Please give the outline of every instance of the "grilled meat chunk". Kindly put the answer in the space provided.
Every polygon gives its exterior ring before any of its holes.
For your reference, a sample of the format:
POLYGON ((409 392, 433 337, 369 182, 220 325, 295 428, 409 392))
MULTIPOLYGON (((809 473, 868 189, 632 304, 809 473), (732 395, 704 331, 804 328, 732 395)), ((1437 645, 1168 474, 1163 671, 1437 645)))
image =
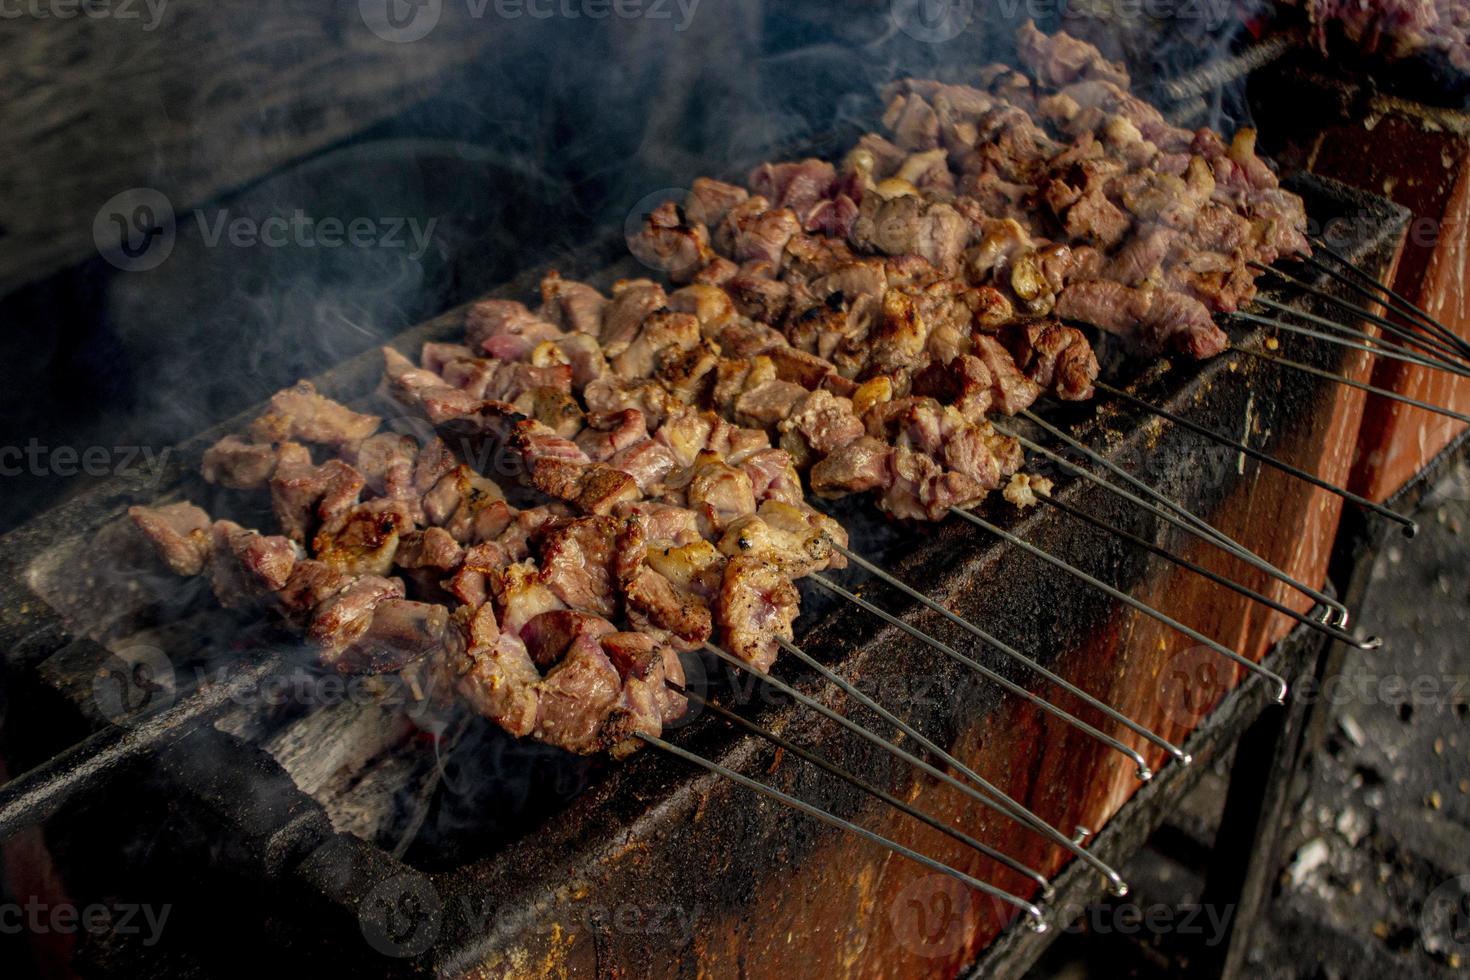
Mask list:
POLYGON ((715 612, 724 645, 730 653, 761 672, 767 671, 777 657, 779 650, 778 637, 790 641, 794 638, 793 623, 799 611, 799 596, 795 587, 785 574, 756 557, 742 555, 730 559, 725 567, 715 606, 715 612))
POLYGON ((291 440, 337 447, 344 447, 361 441, 376 431, 381 421, 377 416, 361 414, 319 394, 310 381, 301 382, 272 396, 268 411, 252 423, 251 434, 255 441, 264 443, 283 442, 291 440))
POLYGON ((311 463, 310 452, 300 443, 288 442, 277 444, 250 442, 232 434, 224 437, 204 452, 202 463, 202 474, 207 482, 238 490, 258 489, 265 486, 278 465, 283 462, 311 463))
POLYGON ((1119 283, 1101 280, 1073 283, 1059 298, 1055 313, 1060 317, 1088 323, 1133 341, 1152 351, 1174 350, 1198 358, 1213 356, 1228 347, 1228 338, 1213 321, 1207 309, 1197 301, 1177 293, 1151 289, 1132 289, 1119 283))
POLYGON ((141 532, 149 539, 161 559, 174 573, 185 576, 197 575, 201 573, 209 556, 211 545, 211 521, 209 515, 195 505, 185 501, 156 507, 134 506, 129 508, 128 515, 141 532))

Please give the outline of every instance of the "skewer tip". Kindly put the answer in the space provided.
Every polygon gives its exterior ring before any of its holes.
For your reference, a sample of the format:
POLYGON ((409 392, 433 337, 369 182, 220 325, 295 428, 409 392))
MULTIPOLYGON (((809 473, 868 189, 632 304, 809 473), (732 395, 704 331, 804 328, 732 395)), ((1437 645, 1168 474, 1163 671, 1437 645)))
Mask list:
POLYGON ((1136 776, 1140 782, 1148 782, 1153 778, 1154 774, 1153 770, 1146 766, 1139 766, 1136 770, 1136 776))
POLYGON ((1283 706, 1286 702, 1288 694, 1288 683, 1283 679, 1277 678, 1278 689, 1272 699, 1275 704, 1283 706))
POLYGON ((1035 934, 1042 934, 1048 932, 1050 927, 1044 916, 1039 909, 1028 910, 1028 928, 1035 934))
POLYGON ((1110 891, 1112 895, 1119 898, 1126 897, 1130 892, 1129 886, 1120 878, 1115 875, 1109 876, 1110 886, 1110 891))
POLYGON ((1194 760, 1192 754, 1180 751, 1175 757, 1178 763, 1183 766, 1187 766, 1192 764, 1194 760))
POLYGON ((1402 526, 1402 532, 1405 537, 1411 539, 1417 536, 1419 529, 1417 522, 1410 521, 1402 526))
POLYGON ((1377 650, 1383 647, 1383 641, 1381 637, 1375 636, 1369 636, 1364 639, 1358 644, 1358 648, 1367 651, 1377 650))

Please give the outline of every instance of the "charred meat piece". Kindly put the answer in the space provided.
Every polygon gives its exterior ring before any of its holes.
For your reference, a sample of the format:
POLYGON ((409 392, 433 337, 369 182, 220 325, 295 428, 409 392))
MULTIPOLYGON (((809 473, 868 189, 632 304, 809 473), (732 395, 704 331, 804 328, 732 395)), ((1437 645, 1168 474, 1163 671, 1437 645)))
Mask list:
POLYGON ((385 367, 384 387, 395 400, 419 409, 430 422, 436 425, 473 415, 480 406, 480 401, 468 392, 451 386, 439 376, 427 370, 415 367, 408 359, 392 348, 384 347, 385 367))
POLYGON ((293 542, 281 536, 265 536, 227 520, 218 520, 212 525, 209 558, 206 566, 212 587, 221 604, 229 608, 247 607, 263 597, 285 587, 297 562, 302 557, 299 547, 293 542))
POLYGON ((700 521, 702 534, 707 537, 718 535, 734 519, 754 512, 756 508, 753 486, 750 476, 742 470, 723 461, 717 453, 707 453, 695 460, 686 490, 687 506, 694 511, 700 521))
POLYGON ((823 498, 834 498, 886 487, 891 479, 891 460, 895 452, 887 442, 868 436, 863 436, 828 455, 813 466, 809 478, 812 491, 823 498))
POLYGON ((790 641, 794 638, 793 623, 799 611, 799 596, 795 587, 785 574, 754 556, 739 556, 728 560, 714 608, 723 643, 730 653, 760 672, 768 671, 780 651, 777 637, 790 641))
POLYGON ((614 285, 612 298, 606 306, 599 341, 607 358, 612 360, 618 357, 637 336, 646 318, 655 311, 668 307, 668 297, 662 287, 650 280, 640 279, 620 282, 614 285))
POLYGON ((562 333, 554 324, 533 314, 521 302, 501 299, 491 299, 475 303, 468 311, 465 324, 466 344, 471 350, 482 351, 495 359, 513 362, 527 360, 533 350, 543 343, 555 341, 562 333))
POLYGON ((381 499, 358 505, 327 521, 313 539, 313 552, 320 561, 353 575, 386 575, 392 567, 401 534, 411 530, 414 525, 406 504, 398 501, 381 499))
POLYGON ((984 363, 992 378, 992 404, 1006 415, 1013 415, 1029 407, 1040 394, 1039 386, 1020 372, 1012 356, 995 338, 977 333, 974 337, 974 352, 984 363))
POLYGON ((292 442, 277 444, 249 442, 234 434, 224 437, 204 452, 202 463, 202 473, 206 481, 236 490, 258 489, 264 487, 280 462, 311 462, 310 453, 304 445, 292 442))
POLYGON ((369 576, 356 579, 345 589, 318 606, 307 627, 307 636, 318 649, 323 664, 351 673, 355 663, 350 657, 344 657, 347 651, 365 637, 371 627, 376 607, 385 600, 404 598, 404 589, 400 580, 369 576))
POLYGON ((618 609, 612 568, 618 531, 618 521, 611 516, 553 520, 540 529, 535 539, 539 549, 542 581, 568 607, 606 617, 614 615, 618 609))
POLYGON ((681 547, 668 540, 650 540, 652 522, 645 518, 634 518, 627 522, 618 537, 617 575, 630 622, 641 629, 652 629, 665 636, 679 651, 696 649, 709 639, 712 629, 711 613, 700 597, 704 593, 698 571, 693 570, 692 554, 704 555, 714 550, 704 541, 681 547))
POLYGON ((458 691, 472 707, 514 736, 529 736, 536 730, 540 711, 540 675, 520 639, 508 633, 500 633, 489 644, 472 644, 452 665, 458 691))
POLYGON ((547 319, 567 332, 589 335, 595 339, 600 332, 607 300, 598 290, 584 283, 565 279, 553 270, 543 279, 540 288, 543 301, 543 312, 547 319))
POLYGON ((843 567, 844 561, 833 545, 846 545, 846 535, 836 522, 805 505, 769 500, 762 503, 757 513, 740 518, 731 523, 719 540, 718 549, 728 557, 751 556, 782 570, 793 579, 832 567, 843 567))
POLYGON ((361 638, 345 650, 326 660, 329 666, 344 674, 379 674, 401 670, 441 648, 449 621, 449 610, 443 605, 388 597, 373 607, 371 622, 361 638))
POLYGON ((720 224, 731 209, 749 198, 749 192, 743 187, 704 177, 694 179, 684 207, 688 219, 712 228, 720 224))
POLYGON ((274 513, 280 526, 293 541, 305 541, 320 525, 333 519, 355 506, 365 485, 362 475, 341 459, 330 459, 317 466, 308 460, 304 462, 282 462, 276 469, 269 482, 274 513))
POLYGON ((628 240, 629 249, 640 262, 667 275, 675 282, 686 282, 709 261, 713 254, 710 248, 708 228, 702 223, 690 220, 680 206, 671 201, 665 201, 645 216, 640 230, 628 240))
POLYGON ((361 414, 319 394, 312 382, 303 381, 272 396, 268 411, 252 423, 251 434, 255 441, 268 443, 292 440, 338 447, 344 447, 363 440, 376 431, 381 421, 377 416, 361 414))
POLYGON ((135 506, 128 508, 128 516, 153 545, 160 558, 174 573, 184 576, 199 575, 203 570, 211 549, 211 518, 200 508, 185 501, 156 507, 135 506))
POLYGON ((596 638, 615 631, 613 624, 599 615, 575 610, 562 609, 547 611, 534 616, 520 632, 529 655, 538 668, 544 671, 562 660, 573 642, 584 636, 596 638))
POLYGON ((1150 351, 1176 351, 1198 358, 1213 356, 1228 347, 1228 338, 1213 321, 1207 309, 1197 301, 1181 294, 1149 289, 1132 289, 1121 284, 1104 280, 1092 280, 1073 284, 1059 296, 1056 313, 1059 317, 1083 322, 1134 341, 1150 351))
POLYGON ((1016 37, 1017 53, 1021 61, 1045 86, 1061 87, 1079 80, 1102 79, 1126 88, 1129 84, 1129 77, 1121 64, 1105 60, 1095 46, 1060 31, 1049 36, 1037 30, 1034 21, 1028 20, 1018 29, 1016 37))
POLYGON ((1095 393, 1092 384, 1100 369, 1091 345, 1080 331, 1051 320, 1030 320, 1002 328, 998 336, 1025 375, 1038 386, 1064 400, 1087 400, 1095 393))
POLYGON ((603 730, 622 693, 621 679, 596 637, 584 635, 574 640, 559 663, 548 672, 539 684, 539 717, 534 731, 538 738, 574 752, 591 753, 607 747, 608 742, 603 730))

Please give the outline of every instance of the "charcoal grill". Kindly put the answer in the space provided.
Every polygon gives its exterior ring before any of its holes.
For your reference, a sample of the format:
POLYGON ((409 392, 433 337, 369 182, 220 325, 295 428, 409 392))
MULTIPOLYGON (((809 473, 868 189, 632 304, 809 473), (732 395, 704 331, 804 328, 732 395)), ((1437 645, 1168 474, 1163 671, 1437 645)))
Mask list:
MULTIPOLYGON (((89 761, 59 777, 88 791, 41 801, 57 836, 116 872, 146 864, 180 920, 163 952, 119 941, 92 950, 98 969, 150 968, 188 976, 225 944, 253 967, 317 966, 410 974, 670 975, 828 969, 890 974, 922 968, 955 972, 987 946, 985 967, 1018 972, 1041 948, 1009 907, 954 892, 946 879, 655 751, 611 769, 538 748, 513 747, 481 726, 459 737, 470 759, 445 773, 425 732, 370 704, 286 715, 237 697, 211 725, 129 728, 112 766, 89 761), (150 854, 100 858, 150 820, 162 827, 150 854), (961 929, 937 933, 912 911, 953 909, 957 897, 970 905, 961 929), (454 769, 483 782, 470 816, 454 804, 454 769), (334 772, 304 763, 294 748, 308 739, 333 746, 334 772), (108 785, 135 784, 121 812, 108 813, 108 785)), ((108 721, 93 680, 141 637, 163 648, 180 681, 241 660, 263 672, 296 669, 271 637, 130 563, 119 519, 125 506, 200 490, 192 475, 203 449, 245 415, 183 445, 157 487, 119 478, 7 536, 0 624, 12 694, 8 727, 29 737, 8 747, 11 772, 30 768, 108 721)), ((842 514, 863 547, 897 575, 1205 761, 1266 708, 1269 686, 1141 614, 955 519, 923 531, 897 531, 858 506, 842 514)), ((843 676, 884 694, 884 703, 1056 827, 1098 830, 1088 849, 1109 861, 1128 853, 1200 772, 1135 739, 1159 778, 1141 788, 1127 758, 941 659, 891 626, 807 592, 800 644, 843 676)), ((1299 549, 1335 523, 1339 499, 1113 400, 1047 417, 1297 577, 1320 582, 1329 555, 1299 549)), ((1113 366, 1109 380, 1201 426, 1255 438, 1272 455, 1339 483, 1347 468, 1362 394, 1236 353, 1199 365, 1113 366)), ((1028 541, 1182 619, 1291 678, 1314 669, 1323 644, 1286 618, 1047 507, 1004 525, 1028 541)), ((1043 839, 913 774, 787 698, 757 698, 747 717, 884 786, 1054 879, 1058 904, 1097 892, 1098 875, 1043 839)), ((1024 896, 1035 884, 912 823, 705 713, 671 740, 1024 896)), ((1195 540, 1170 539, 1156 521, 1092 484, 1066 480, 1057 499, 1303 610, 1304 599, 1195 540)), ((1314 220, 1364 214, 1348 257, 1383 278, 1407 223, 1402 209, 1325 180, 1299 182, 1314 220)), ((1090 710, 876 581, 861 582, 861 595, 1100 725, 1090 710)), ((379 359, 364 354, 317 379, 324 393, 351 403, 365 399, 378 382, 379 359)), ((599 286, 639 270, 611 239, 558 266, 599 286)), ((1323 368, 1362 378, 1364 354, 1283 337, 1284 353, 1323 368)), ((452 311, 395 339, 400 351, 459 333, 464 310, 452 311)), ((823 704, 862 713, 822 678, 787 667, 777 672, 823 704)), ((496 290, 508 298, 530 295, 543 269, 496 290)), ((711 670, 710 697, 730 704, 724 677, 711 670)), ((1323 305, 1284 291, 1278 300, 1325 314, 1323 305)), ((249 690, 256 678, 246 667, 235 690, 249 690)))

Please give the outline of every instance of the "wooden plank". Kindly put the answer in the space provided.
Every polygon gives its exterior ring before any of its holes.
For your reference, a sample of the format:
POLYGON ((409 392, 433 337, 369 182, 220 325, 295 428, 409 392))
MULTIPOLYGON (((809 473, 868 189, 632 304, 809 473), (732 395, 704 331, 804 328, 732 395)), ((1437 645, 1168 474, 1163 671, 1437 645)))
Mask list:
POLYGON ((463 67, 498 40, 500 24, 474 24, 450 17, 415 44, 390 43, 372 32, 355 2, 309 5, 241 0, 167 0, 155 16, 138 0, 135 18, 51 17, 8 21, 0 36, 0 128, 7 134, 0 144, 0 293, 97 254, 93 223, 110 198, 132 188, 150 188, 163 194, 177 210, 203 203, 391 117, 435 91, 445 76, 463 67))
MULTIPOLYGON (((1385 196, 1414 213, 1400 267, 1384 280, 1459 336, 1470 339, 1470 292, 1465 288, 1470 241, 1470 116, 1385 97, 1372 99, 1362 117, 1326 127, 1317 135, 1309 163, 1312 171, 1385 196)), ((1460 421, 1374 395, 1367 404, 1359 451, 1349 487, 1378 502, 1390 497, 1466 428, 1460 421)), ((1470 413, 1470 378, 1384 359, 1375 366, 1372 383, 1405 396, 1470 413)))

